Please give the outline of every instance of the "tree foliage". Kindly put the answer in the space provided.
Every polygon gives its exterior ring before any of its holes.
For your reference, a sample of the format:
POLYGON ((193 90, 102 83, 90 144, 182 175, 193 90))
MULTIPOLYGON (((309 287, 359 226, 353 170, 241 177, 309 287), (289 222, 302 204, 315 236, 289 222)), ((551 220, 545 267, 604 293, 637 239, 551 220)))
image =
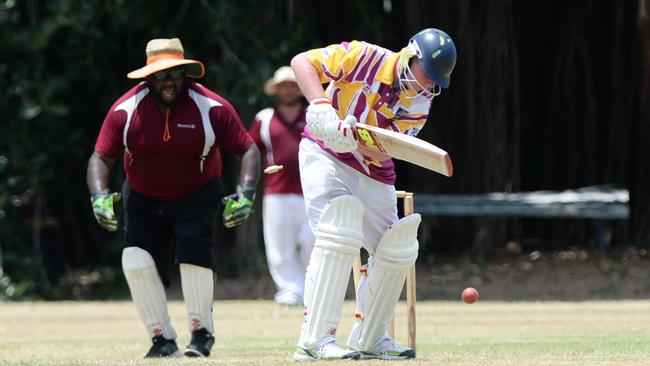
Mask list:
MULTIPOLYGON (((615 183, 633 191, 633 226, 620 237, 621 242, 632 238, 637 246, 649 244, 647 173, 639 153, 645 153, 643 136, 648 136, 647 113, 638 114, 642 104, 639 79, 641 74, 636 1, 576 2, 553 1, 535 6, 506 0, 488 2, 464 1, 356 1, 302 2, 293 0, 195 1, 4 0, 0 2, 0 108, 3 112, 0 145, 0 298, 29 294, 68 297, 83 294, 83 285, 68 276, 76 272, 86 282, 121 282, 109 269, 118 270, 122 238, 102 231, 94 222, 85 187, 85 167, 106 111, 116 98, 134 84, 124 75, 145 63, 144 48, 148 39, 177 36, 182 40, 188 57, 204 61, 207 73, 202 83, 226 97, 237 108, 247 126, 256 111, 270 102, 262 93, 262 84, 279 65, 287 65, 292 56, 305 49, 357 38, 398 50, 414 32, 433 25, 446 30, 456 41, 459 57, 450 88, 434 100, 430 121, 420 136, 449 150, 455 160, 456 176, 447 180, 398 163, 398 188, 427 193, 464 193, 573 188, 584 185, 615 183)), ((549 222, 478 218, 428 220, 423 230, 422 255, 471 249, 488 250, 510 239, 531 236, 554 239, 575 228, 576 222, 549 222)), ((264 265, 259 213, 239 231, 218 230, 225 275, 236 275, 264 265)), ((224 170, 225 189, 233 189, 238 160, 225 155, 224 170)), ((642 28, 647 63, 647 17, 642 28)), ((112 185, 118 189, 123 176, 114 173, 112 185)), ((647 95, 647 69, 643 94, 647 95)))

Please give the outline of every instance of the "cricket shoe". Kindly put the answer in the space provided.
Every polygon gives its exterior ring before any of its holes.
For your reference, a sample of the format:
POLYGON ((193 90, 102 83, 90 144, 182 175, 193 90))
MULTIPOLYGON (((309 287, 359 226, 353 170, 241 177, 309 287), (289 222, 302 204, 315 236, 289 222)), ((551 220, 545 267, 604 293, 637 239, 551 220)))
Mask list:
POLYGON ((186 347, 184 354, 189 357, 208 357, 215 340, 213 336, 204 328, 192 331, 191 343, 186 347))
POLYGON ((156 336, 152 338, 153 345, 145 356, 145 358, 172 358, 181 357, 182 355, 174 339, 167 339, 161 336, 156 336))
POLYGON ((362 359, 370 359, 393 360, 402 360, 415 358, 416 354, 414 349, 404 347, 394 342, 390 337, 385 336, 370 350, 360 351, 362 359))
POLYGON ((313 349, 308 349, 300 347, 297 347, 293 357, 295 361, 308 361, 306 362, 322 360, 340 360, 345 359, 358 360, 362 357, 359 352, 349 349, 340 345, 335 342, 335 338, 330 336, 325 338, 321 344, 313 349))
POLYGON ((303 306, 303 300, 301 296, 297 294, 290 292, 282 292, 284 293, 279 293, 275 295, 275 300, 277 304, 284 307, 303 306))

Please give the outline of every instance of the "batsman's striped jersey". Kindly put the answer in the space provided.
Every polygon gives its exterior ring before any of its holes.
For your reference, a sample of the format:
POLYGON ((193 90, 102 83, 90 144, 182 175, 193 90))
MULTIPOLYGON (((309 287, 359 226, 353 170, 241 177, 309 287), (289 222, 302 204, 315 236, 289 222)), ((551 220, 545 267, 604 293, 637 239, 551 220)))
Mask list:
POLYGON ((395 82, 395 67, 400 54, 366 42, 352 41, 309 51, 309 60, 319 71, 321 82, 330 84, 326 91, 335 109, 339 111, 343 119, 347 115, 355 115, 360 122, 416 136, 427 120, 430 102, 427 97, 401 94, 395 82))
MULTIPOLYGON (((355 41, 350 41, 308 51, 309 62, 317 69, 322 83, 329 83, 326 93, 342 119, 348 115, 354 115, 359 122, 414 136, 421 130, 427 120, 430 102, 426 97, 411 93, 400 93, 396 79, 395 70, 400 54, 370 43, 355 41)), ((373 159, 358 152, 338 154, 328 149, 324 144, 313 137, 306 128, 304 135, 313 140, 339 160, 364 174, 387 184, 394 184, 395 180, 394 165, 391 159, 381 161, 373 159)))

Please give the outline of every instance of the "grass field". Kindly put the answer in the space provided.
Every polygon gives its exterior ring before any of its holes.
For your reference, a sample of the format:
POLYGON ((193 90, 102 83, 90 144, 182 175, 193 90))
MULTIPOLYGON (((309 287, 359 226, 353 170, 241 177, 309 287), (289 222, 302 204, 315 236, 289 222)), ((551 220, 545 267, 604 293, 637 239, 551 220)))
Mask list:
MULTIPOLYGON (((519 303, 485 302, 469 305, 458 302, 428 302, 417 303, 418 341, 418 358, 407 365, 640 365, 650 363, 650 301, 556 302, 523 302, 519 303)), ((70 302, 0 303, 0 365, 211 365, 278 365, 293 364, 291 357, 297 338, 303 310, 297 308, 283 309, 268 301, 216 301, 214 309, 217 342, 210 359, 142 360, 150 344, 131 302, 70 302)), ((171 302, 170 315, 179 335, 179 346, 184 347, 189 339, 185 321, 186 317, 183 302, 171 302)), ((405 306, 400 303, 396 319, 397 340, 406 343, 405 306)), ((346 302, 343 319, 339 331, 339 340, 343 342, 351 325, 353 303, 346 302)), ((387 361, 356 361, 360 364, 385 365, 387 361)), ((326 364, 348 364, 353 361, 340 361, 326 364)))

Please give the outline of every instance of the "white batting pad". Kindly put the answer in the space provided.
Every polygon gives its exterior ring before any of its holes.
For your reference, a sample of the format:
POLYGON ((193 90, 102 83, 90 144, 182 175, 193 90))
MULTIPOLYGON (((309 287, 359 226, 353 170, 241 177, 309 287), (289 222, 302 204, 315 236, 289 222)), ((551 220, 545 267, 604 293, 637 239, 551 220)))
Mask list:
POLYGON ((188 328, 191 332, 204 327, 210 334, 214 333, 212 310, 214 287, 214 281, 213 272, 211 269, 184 263, 179 264, 180 270, 183 295, 188 314, 188 328))
POLYGON ((298 346, 305 348, 315 348, 325 337, 335 335, 340 318, 341 311, 353 261, 362 246, 362 237, 363 207, 360 200, 352 196, 341 196, 334 199, 323 209, 317 227, 315 244, 307 270, 305 281, 305 317, 298 346))
POLYGON ((148 252, 138 247, 127 247, 123 249, 122 258, 122 267, 134 302, 140 317, 149 331, 149 337, 160 335, 167 339, 175 339, 177 335, 171 324, 167 309, 166 294, 161 280, 158 273, 154 260, 148 252))
POLYGON ((400 296, 409 268, 415 264, 418 254, 417 232, 421 219, 420 214, 414 214, 401 219, 385 233, 379 243, 375 254, 368 260, 368 277, 361 279, 357 293, 357 309, 356 320, 348 340, 349 346, 360 351, 372 350, 374 345, 382 339, 400 296))

